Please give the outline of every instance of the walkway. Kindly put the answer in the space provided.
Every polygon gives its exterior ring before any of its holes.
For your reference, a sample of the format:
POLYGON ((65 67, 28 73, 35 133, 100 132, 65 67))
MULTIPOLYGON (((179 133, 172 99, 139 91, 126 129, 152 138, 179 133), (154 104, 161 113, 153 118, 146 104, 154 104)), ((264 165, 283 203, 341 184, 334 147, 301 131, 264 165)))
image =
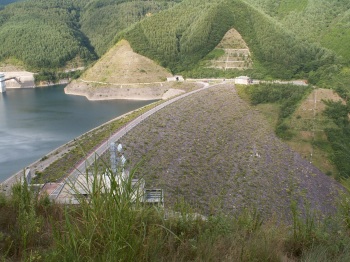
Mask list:
POLYGON ((86 157, 86 159, 84 160, 76 166, 75 166, 74 170, 70 173, 66 179, 66 181, 70 183, 74 183, 77 178, 80 174, 85 174, 87 169, 93 164, 96 159, 109 149, 109 143, 112 141, 117 141, 133 128, 135 127, 147 118, 163 108, 179 100, 198 92, 205 90, 216 85, 211 86, 207 83, 203 83, 204 87, 184 94, 176 97, 165 102, 144 113, 133 120, 127 124, 122 128, 112 135, 109 140, 102 143, 96 150, 86 157))
MULTIPOLYGON (((121 138, 144 120, 158 111, 167 106, 179 100, 196 93, 218 85, 220 84, 211 85, 211 86, 207 83, 202 83, 204 87, 184 94, 176 97, 165 102, 144 113, 125 125, 125 126, 110 136, 109 140, 104 142, 93 152, 88 155, 83 161, 76 165, 72 172, 69 174, 65 180, 65 182, 70 184, 74 184, 79 175, 85 174, 89 167, 93 164, 95 160, 109 149, 109 144, 113 141, 117 141, 121 138)), ((50 199, 56 199, 59 195, 58 190, 55 190, 55 195, 50 195, 50 199)), ((59 192, 64 188, 61 186, 59 192)))

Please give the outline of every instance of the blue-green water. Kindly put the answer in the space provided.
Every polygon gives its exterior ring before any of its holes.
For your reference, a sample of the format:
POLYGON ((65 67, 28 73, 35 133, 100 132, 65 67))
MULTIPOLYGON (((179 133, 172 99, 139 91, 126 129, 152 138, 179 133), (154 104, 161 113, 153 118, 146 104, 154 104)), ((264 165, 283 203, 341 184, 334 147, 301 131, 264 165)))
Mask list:
POLYGON ((0 182, 61 145, 89 130, 120 115, 148 104, 153 101, 139 101, 121 100, 99 101, 88 101, 85 97, 66 95, 63 90, 64 86, 54 86, 52 87, 29 89, 8 89, 6 93, 0 95, 0 182))

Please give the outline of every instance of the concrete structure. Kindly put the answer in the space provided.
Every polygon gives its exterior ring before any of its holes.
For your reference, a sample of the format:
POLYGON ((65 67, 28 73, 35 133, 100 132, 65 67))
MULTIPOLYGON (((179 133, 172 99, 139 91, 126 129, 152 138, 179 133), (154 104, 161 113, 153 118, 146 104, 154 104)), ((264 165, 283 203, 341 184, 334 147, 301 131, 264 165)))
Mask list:
POLYGON ((6 86, 5 79, 5 75, 4 73, 0 73, 0 93, 2 93, 6 92, 6 86))
POLYGON ((167 81, 169 82, 173 82, 177 81, 182 82, 184 81, 184 78, 183 77, 179 75, 174 75, 176 76, 168 77, 167 76, 167 81))
POLYGON ((109 174, 97 175, 88 174, 90 175, 79 175, 73 183, 67 181, 63 184, 55 184, 57 189, 51 189, 52 183, 47 183, 50 185, 43 187, 42 194, 46 189, 50 199, 55 201, 56 203, 67 204, 80 204, 81 201, 89 201, 91 195, 97 190, 104 194, 115 194, 117 197, 123 195, 125 189, 131 181, 131 192, 125 195, 130 197, 130 201, 134 202, 138 202, 146 204, 157 205, 163 207, 164 205, 163 189, 145 189, 145 181, 142 179, 133 179, 129 181, 120 176, 113 177, 109 174))
POLYGON ((236 77, 235 80, 235 84, 246 85, 248 85, 252 83, 252 81, 250 77, 246 76, 238 76, 240 77, 236 77))
POLYGON ((25 179, 28 185, 31 185, 32 179, 31 169, 30 168, 26 168, 25 171, 25 179))
POLYGON ((7 89, 16 88, 34 88, 35 86, 34 78, 34 74, 30 72, 24 71, 18 71, 14 72, 5 72, 6 83, 6 87, 7 89))
POLYGON ((164 197, 163 190, 161 189, 145 189, 144 192, 144 197, 143 202, 147 204, 153 205, 157 205, 163 207, 164 207, 164 197))
POLYGON ((113 173, 116 173, 117 171, 117 166, 116 151, 116 147, 114 142, 110 144, 110 155, 111 169, 113 173))

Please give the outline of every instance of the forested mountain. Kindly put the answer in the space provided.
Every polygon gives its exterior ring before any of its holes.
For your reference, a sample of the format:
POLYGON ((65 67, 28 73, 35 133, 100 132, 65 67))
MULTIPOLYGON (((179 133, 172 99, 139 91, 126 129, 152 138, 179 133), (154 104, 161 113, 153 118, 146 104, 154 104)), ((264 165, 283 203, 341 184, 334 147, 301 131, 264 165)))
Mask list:
POLYGON ((140 22, 127 32, 125 36, 136 51, 157 60, 175 72, 185 70, 195 66, 197 62, 207 54, 217 45, 228 30, 233 27, 239 31, 251 50, 256 71, 255 75, 260 77, 268 75, 281 78, 306 77, 310 72, 322 67, 328 67, 336 62, 336 54, 317 45, 312 44, 306 40, 300 39, 290 32, 274 19, 243 1, 239 0, 219 0, 215 1, 203 0, 194 1, 184 1, 176 6, 140 22))
POLYGON ((205 70, 201 66, 201 60, 216 47, 228 30, 234 28, 240 33, 250 49, 253 62, 253 69, 249 69, 249 75, 260 78, 307 78, 313 83, 325 82, 332 75, 341 74, 341 67, 350 61, 349 46, 350 41, 345 41, 350 37, 348 23, 350 15, 349 2, 344 0, 335 1, 317 0, 290 1, 282 0, 179 0, 175 1, 87 0, 26 0, 26 1, 5 7, 0 13, 0 62, 8 59, 19 60, 27 66, 35 69, 64 67, 69 61, 89 63, 104 54, 110 47, 123 38, 127 39, 135 51, 152 59, 175 73, 181 72, 188 75, 194 75, 205 70))
POLYGON ((346 0, 288 0, 248 0, 246 1, 263 10, 268 14, 278 20, 286 28, 298 36, 304 39, 319 43, 323 46, 334 51, 344 59, 348 63, 350 63, 350 26, 350 1, 346 0))
POLYGON ((36 69, 62 67, 68 62, 74 59, 80 62, 91 62, 106 51, 111 45, 114 36, 119 32, 139 20, 147 14, 151 14, 170 6, 174 1, 151 1, 99 0, 28 0, 17 4, 6 6, 0 13, 0 60, 13 59, 21 61, 28 67, 36 69))
POLYGON ((100 0, 95 1, 90 1, 81 12, 80 22, 81 26, 81 30, 90 40, 95 49, 96 53, 100 56, 106 52, 115 42, 113 41, 117 34, 131 25, 137 22, 146 16, 150 16, 155 13, 173 6, 176 1, 146 1, 100 0))

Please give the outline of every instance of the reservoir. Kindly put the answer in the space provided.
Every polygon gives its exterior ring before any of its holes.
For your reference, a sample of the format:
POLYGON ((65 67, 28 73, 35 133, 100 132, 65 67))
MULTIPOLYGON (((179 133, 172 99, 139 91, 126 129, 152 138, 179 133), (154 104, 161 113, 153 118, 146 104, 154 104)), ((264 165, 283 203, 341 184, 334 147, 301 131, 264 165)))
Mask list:
POLYGON ((66 95, 64 92, 64 85, 41 88, 21 89, 7 89, 6 93, 0 94, 0 183, 13 174, 45 155, 54 149, 97 126, 114 118, 153 102, 153 101, 118 100, 100 101, 89 101, 85 97, 66 95))

